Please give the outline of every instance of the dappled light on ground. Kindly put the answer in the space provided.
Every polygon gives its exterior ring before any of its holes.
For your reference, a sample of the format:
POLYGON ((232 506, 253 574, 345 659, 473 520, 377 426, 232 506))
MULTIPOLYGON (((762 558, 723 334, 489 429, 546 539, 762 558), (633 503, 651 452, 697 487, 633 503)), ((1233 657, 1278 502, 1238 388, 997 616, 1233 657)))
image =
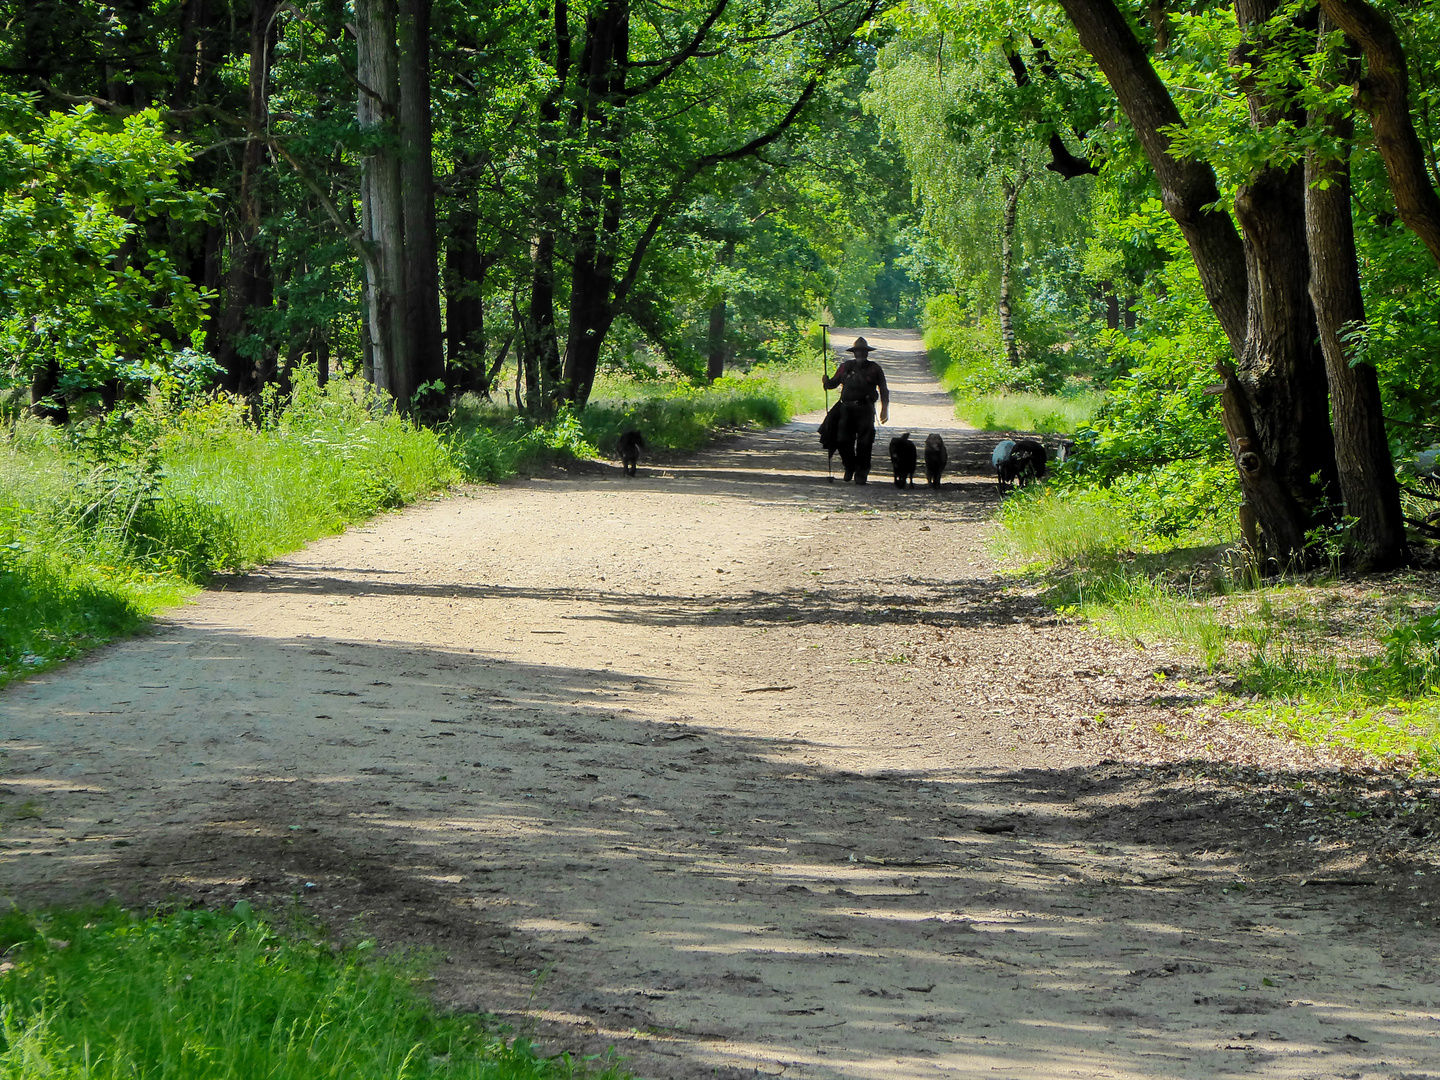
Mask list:
POLYGON ((436 950, 435 993, 448 1004, 496 1011, 561 1047, 593 1052, 614 1043, 644 1076, 937 1077, 1104 1075, 1119 1077, 1426 1075, 1437 1071, 1433 837, 1354 831, 1431 795, 1196 712, 1205 697, 1169 660, 1059 620, 993 569, 984 548, 994 495, 977 474, 938 494, 829 485, 812 433, 747 435, 684 466, 644 465, 640 479, 548 479, 438 502, 375 522, 211 593, 145 637, 5 692, 0 869, 7 898, 101 897, 300 906, 340 932, 436 950), (1342 781, 1372 799, 1365 818, 1304 805, 1342 781))

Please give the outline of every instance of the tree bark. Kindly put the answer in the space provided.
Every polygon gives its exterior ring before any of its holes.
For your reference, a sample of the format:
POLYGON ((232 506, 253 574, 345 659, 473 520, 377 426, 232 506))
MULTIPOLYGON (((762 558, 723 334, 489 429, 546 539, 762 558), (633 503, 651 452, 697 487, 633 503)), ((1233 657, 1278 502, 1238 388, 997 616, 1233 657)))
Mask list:
POLYGON ((585 54, 587 62, 581 72, 580 123, 586 128, 597 158, 583 166, 578 187, 579 208, 570 297, 569 324, 564 376, 564 397, 581 408, 588 401, 604 339, 615 319, 612 297, 616 259, 614 238, 618 237, 622 211, 622 178, 619 143, 623 132, 623 103, 629 56, 629 0, 604 0, 587 20, 585 54))
POLYGON ((455 204, 449 216, 446 249, 446 271, 445 275, 447 358, 446 384, 453 393, 485 392, 485 361, 487 342, 484 321, 484 284, 491 262, 480 250, 478 240, 478 214, 474 205, 474 193, 470 185, 458 184, 455 204))
POLYGON ((1130 25, 1111 0, 1059 0, 1076 29, 1082 46, 1092 55, 1110 83, 1138 137, 1160 185, 1163 205, 1180 227, 1195 260, 1204 290, 1237 359, 1244 351, 1247 321, 1247 285, 1244 250, 1232 220, 1222 209, 1214 207, 1221 195, 1211 165, 1170 155, 1170 137, 1161 129, 1184 124, 1179 112, 1130 25))
POLYGON ((1403 46, 1386 16, 1362 0, 1320 0, 1321 11, 1363 49, 1368 66, 1367 77, 1357 83, 1358 102, 1370 117, 1375 146, 1383 159, 1400 218, 1422 241, 1434 259, 1440 265, 1440 201, 1426 168, 1424 154, 1410 114, 1408 70, 1403 46))
POLYGON ((522 329, 516 386, 517 408, 520 401, 520 371, 525 373, 527 411, 534 415, 543 415, 549 410, 541 390, 541 381, 557 382, 561 366, 555 305, 556 270, 555 265, 556 236, 562 224, 561 202, 567 186, 560 158, 561 127, 559 106, 568 87, 572 50, 567 0, 553 0, 553 35, 544 36, 536 53, 542 58, 551 57, 556 81, 540 103, 537 133, 537 179, 534 218, 537 227, 531 244, 530 303, 522 329))
POLYGON ((357 0, 357 77, 361 85, 357 105, 358 121, 368 141, 361 168, 362 240, 371 254, 366 267, 367 316, 374 386, 391 397, 402 411, 408 408, 416 386, 409 348, 413 339, 408 322, 404 218, 401 165, 397 152, 395 120, 399 115, 397 12, 395 0, 357 0))
MULTIPOLYGON (((1164 204, 1185 235, 1211 305, 1238 361, 1225 367, 1224 422, 1250 517, 1258 522, 1264 551, 1282 567, 1306 560, 1306 531, 1331 519, 1327 490, 1336 482, 1335 456, 1313 308, 1308 295, 1309 255, 1304 239, 1304 180, 1301 168, 1262 167, 1237 191, 1235 213, 1242 233, 1222 210, 1210 208, 1220 197, 1210 165, 1175 158, 1163 128, 1181 123, 1180 115, 1129 23, 1110 0, 1061 0, 1085 47, 1101 67, 1132 124, 1159 180, 1164 204)), ((1234 56, 1255 127, 1274 125, 1292 106, 1259 78, 1269 44, 1263 28, 1277 5, 1271 0, 1237 0, 1236 13, 1248 41, 1234 56)))
MULTIPOLYGON (((244 144, 237 207, 239 219, 231 238, 228 270, 225 282, 225 307, 217 328, 216 360, 222 371, 221 384, 229 392, 250 395, 260 387, 261 366, 241 354, 240 347, 249 330, 249 312, 263 303, 271 291, 271 268, 268 253, 260 242, 263 214, 259 188, 265 161, 265 143, 253 138, 244 144)), ((251 11, 248 86, 248 122, 250 132, 264 131, 268 126, 268 61, 273 45, 276 0, 254 0, 251 11)))
MULTIPOLYGON (((1408 562, 1409 555, 1397 482, 1386 432, 1377 373, 1372 365, 1352 361, 1344 336, 1364 325, 1365 317, 1353 228, 1349 156, 1327 156, 1311 147, 1305 157, 1306 229, 1310 260, 1309 292, 1314 306, 1328 378, 1338 480, 1347 516, 1355 519, 1347 535, 1350 562, 1361 571, 1382 571, 1408 562)), ((1327 128, 1348 154, 1354 127, 1348 116, 1311 110, 1309 127, 1327 128)))
POLYGON ((724 293, 720 293, 712 304, 709 313, 707 332, 707 381, 713 382, 723 376, 726 357, 726 345, 725 338, 727 315, 727 301, 724 293))
POLYGON ((1029 177, 1023 170, 1014 181, 1003 175, 1001 182, 1004 201, 1000 231, 1001 260, 998 311, 1002 342, 1008 363, 1013 368, 1020 368, 1021 362, 1013 320, 1012 303, 1013 245, 1019 197, 1029 177))
POLYGON ((429 421, 443 419, 447 400, 439 386, 444 380, 444 356, 440 308, 433 165, 430 78, 430 38, 431 0, 399 0, 398 25, 399 146, 404 240, 406 325, 409 336, 406 353, 412 369, 407 379, 412 391, 423 385, 438 387, 413 404, 421 417, 429 421))

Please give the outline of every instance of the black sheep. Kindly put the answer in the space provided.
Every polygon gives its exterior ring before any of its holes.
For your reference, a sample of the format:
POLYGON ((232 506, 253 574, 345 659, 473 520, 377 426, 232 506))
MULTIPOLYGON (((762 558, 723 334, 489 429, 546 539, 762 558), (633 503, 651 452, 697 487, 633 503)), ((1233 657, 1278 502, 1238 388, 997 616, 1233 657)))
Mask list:
POLYGON ((1048 452, 1042 442, 1032 439, 1021 439, 1016 441, 1010 458, 1015 464, 1015 475, 1018 483, 1022 486, 1045 477, 1047 470, 1048 452))
POLYGON ((1022 486, 1045 476, 1048 453, 1043 444, 1036 440, 1027 438, 1018 440, 1004 439, 992 451, 992 465, 996 469, 998 482, 1001 488, 1007 488, 1017 482, 1022 486))
POLYGON ((918 458, 917 449, 910 439, 910 432, 890 439, 889 450, 896 488, 906 487, 906 480, 913 487, 918 458))
POLYGON ((646 445, 642 435, 638 430, 631 429, 621 434, 617 442, 618 451, 622 464, 623 471, 626 476, 637 476, 638 459, 641 451, 646 445))
POLYGON ((924 457, 927 480, 930 487, 938 490, 941 482, 941 476, 948 462, 948 453, 943 438, 937 433, 928 434, 925 444, 924 457))

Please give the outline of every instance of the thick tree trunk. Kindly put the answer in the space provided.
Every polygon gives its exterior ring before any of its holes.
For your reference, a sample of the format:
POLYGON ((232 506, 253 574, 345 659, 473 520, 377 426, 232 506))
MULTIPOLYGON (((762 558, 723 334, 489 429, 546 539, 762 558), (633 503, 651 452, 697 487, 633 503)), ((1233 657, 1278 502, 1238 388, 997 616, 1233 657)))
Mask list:
MULTIPOLYGON (((1165 128, 1182 123, 1178 111, 1128 22, 1110 0, 1061 0, 1085 47, 1099 63, 1133 125, 1159 180, 1164 204, 1187 238, 1204 289, 1239 363, 1225 367, 1224 421, 1247 506, 1245 520, 1258 521, 1263 552, 1282 566, 1305 560, 1306 530, 1331 518, 1326 493, 1336 480, 1334 450, 1312 305, 1308 296, 1309 253, 1304 241, 1304 190, 1301 169, 1262 168, 1237 193, 1235 209, 1244 240, 1224 211, 1208 208, 1220 198, 1210 165, 1172 157, 1165 128)), ((1271 0, 1238 0, 1235 10, 1249 42, 1237 56, 1255 127, 1271 127, 1289 106, 1258 79, 1268 45, 1262 29, 1276 6, 1271 0)))
POLYGON ((397 15, 395 0, 357 0, 357 76, 361 85, 357 106, 359 125, 370 141, 361 165, 362 238, 372 256, 367 261, 367 321, 371 346, 374 386, 392 398, 401 410, 408 408, 416 386, 410 348, 413 338, 408 320, 402 175, 393 120, 399 113, 397 15))
POLYGON ((1007 177, 1002 176, 1001 182, 1004 201, 1000 231, 1000 281, 998 305, 998 312, 1002 342, 1008 363, 1013 368, 1019 368, 1021 364, 1013 318, 1012 302, 1013 256, 1013 246, 1019 197, 1029 175, 1023 172, 1013 182, 1007 177))
POLYGON ((1360 103, 1370 117, 1375 146, 1383 159, 1400 218, 1422 241, 1436 261, 1440 265, 1440 200, 1426 168, 1424 154, 1410 114, 1407 64, 1401 41, 1386 17, 1363 0, 1319 0, 1323 13, 1363 49, 1368 66, 1366 78, 1358 84, 1360 103))
MULTIPOLYGON (((1345 340, 1346 333, 1364 326, 1365 317, 1353 228, 1349 158, 1321 156, 1312 147, 1305 158, 1306 227, 1311 269, 1309 286, 1327 370, 1339 485, 1347 516, 1355 520, 1348 534, 1349 558, 1359 570, 1378 571, 1404 564, 1409 558, 1398 488, 1386 433, 1377 374, 1372 365, 1352 361, 1345 340)), ((1311 111, 1310 127, 1326 127, 1348 151, 1354 126, 1348 117, 1311 111)))
MULTIPOLYGON (((262 306, 272 291, 270 260, 259 238, 263 215, 259 189, 265 161, 265 144, 257 138, 245 143, 237 205, 239 220, 231 239, 228 271, 226 275, 224 312, 219 321, 215 358, 222 371, 222 386, 231 393, 250 394, 259 389, 262 373, 260 365, 240 353, 241 340, 248 334, 250 309, 262 306)), ((248 121, 250 132, 260 132, 268 126, 268 61, 273 45, 276 0, 254 0, 251 11, 248 121)))
MULTIPOLYGON (((430 43, 431 0, 399 0, 398 37, 399 142, 404 242, 406 327, 410 337, 407 347, 412 391, 423 385, 439 386, 444 379, 444 356, 440 308, 433 165, 429 51, 430 43)), ((414 403, 421 417, 430 421, 442 419, 446 404, 444 392, 436 388, 414 403)))
POLYGON ((564 376, 564 397, 578 409, 583 408, 591 392, 604 339, 614 321, 615 243, 621 221, 623 180, 618 153, 623 121, 622 106, 629 52, 629 0, 605 0, 588 18, 585 53, 582 125, 586 125, 594 152, 605 157, 603 166, 598 160, 583 168, 579 186, 580 206, 571 283, 569 325, 564 376))
POLYGON ((486 392, 485 359, 487 344, 484 321, 484 282, 491 262, 480 251, 478 241, 478 216, 473 201, 473 191, 462 186, 450 215, 447 238, 445 279, 447 354, 446 385, 453 392, 486 392))

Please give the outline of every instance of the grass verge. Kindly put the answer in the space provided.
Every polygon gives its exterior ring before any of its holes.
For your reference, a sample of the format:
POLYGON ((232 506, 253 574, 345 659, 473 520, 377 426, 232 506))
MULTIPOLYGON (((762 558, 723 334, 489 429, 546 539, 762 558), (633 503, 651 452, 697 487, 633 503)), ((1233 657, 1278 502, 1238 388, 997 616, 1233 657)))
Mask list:
POLYGON ((1256 580, 1227 554, 1233 539, 1213 524, 1164 538, 1146 532, 1144 521, 1128 516, 1123 502, 1104 490, 1044 489, 1007 501, 1001 513, 1000 549, 1041 586, 1048 601, 1062 613, 1086 619, 1113 636, 1170 649, 1218 678, 1219 690, 1211 705, 1218 712, 1312 744, 1346 748, 1373 760, 1415 771, 1440 774, 1440 586, 1431 573, 1416 571, 1352 581, 1329 573, 1279 580, 1256 580))
POLYGON ((1099 406, 1101 395, 1086 393, 1070 397, 1022 392, 995 392, 972 398, 961 398, 956 405, 956 415, 971 426, 983 430, 1072 434, 1092 419, 1099 406))
POLYGON ((440 432, 416 427, 385 409, 364 383, 333 380, 322 389, 304 369, 296 373, 292 398, 257 428, 245 407, 220 400, 178 409, 158 403, 61 428, 21 421, 0 437, 0 686, 143 627, 152 612, 180 601, 214 573, 253 567, 381 511, 408 504, 460 479, 495 482, 553 461, 612 454, 619 433, 638 426, 653 450, 689 452, 725 429, 778 425, 819 398, 818 382, 806 373, 789 371, 728 377, 706 387, 612 380, 583 413, 536 425, 505 410, 470 403, 440 432))
POLYGON ((189 911, 145 918, 117 908, 83 911, 9 911, 0 922, 0 1076, 12 1080, 115 1080, 140 1076, 154 1080, 250 1080, 264 1076, 296 1080, 552 1080, 581 1076, 618 1080, 625 1075, 613 1066, 538 1056, 530 1043, 468 1016, 441 1013, 416 992, 420 965, 378 957, 370 943, 340 949, 302 934, 280 934, 241 903, 232 914, 189 911))

